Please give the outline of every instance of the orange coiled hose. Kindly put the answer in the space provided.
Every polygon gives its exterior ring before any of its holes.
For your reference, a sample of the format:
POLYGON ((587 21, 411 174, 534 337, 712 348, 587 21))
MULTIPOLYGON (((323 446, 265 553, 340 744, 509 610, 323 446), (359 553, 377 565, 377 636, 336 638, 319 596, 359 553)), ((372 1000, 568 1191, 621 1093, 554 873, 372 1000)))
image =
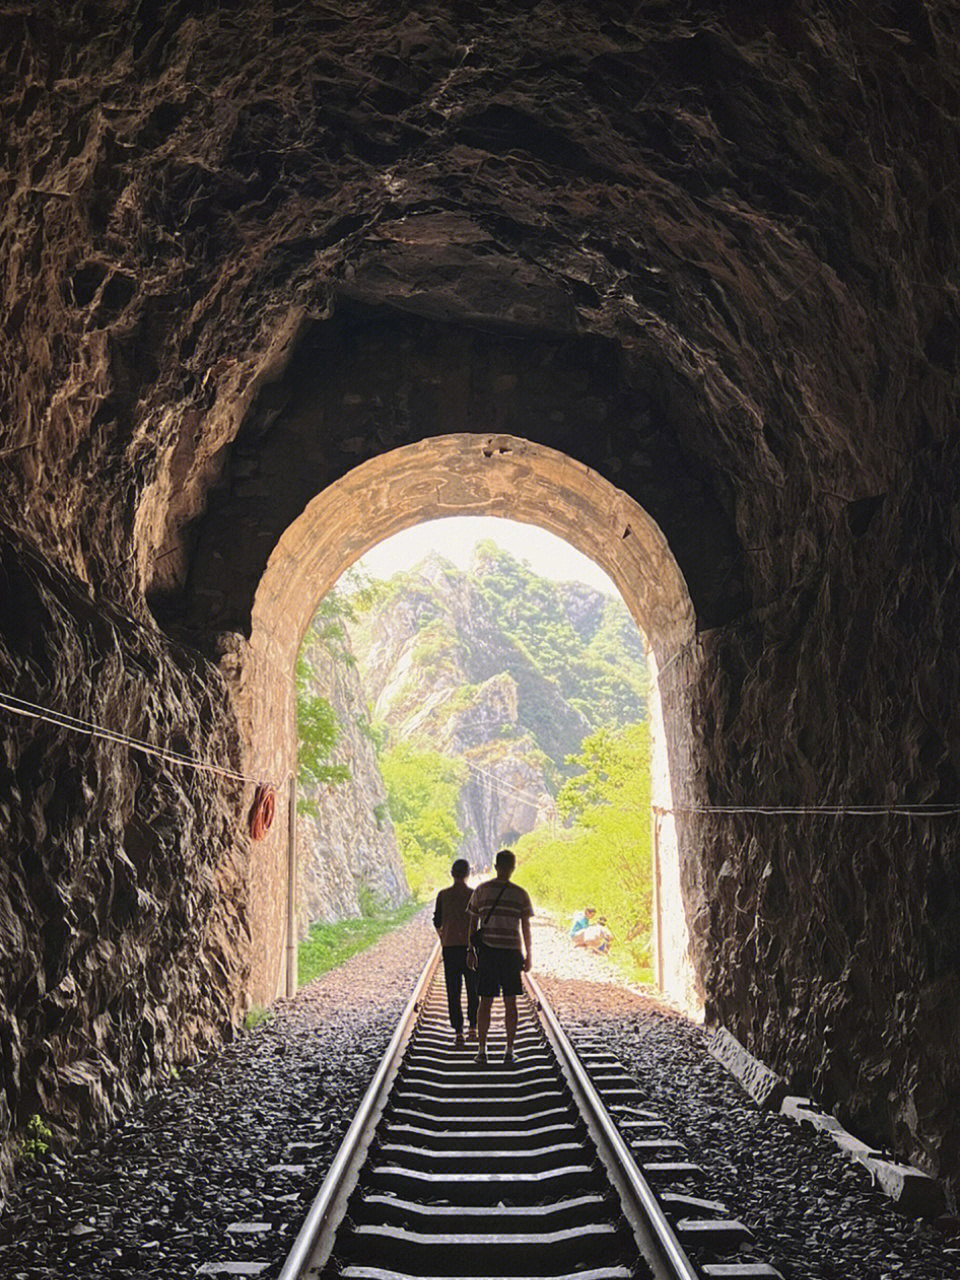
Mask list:
POLYGON ((276 795, 274 789, 266 784, 260 784, 257 788, 252 806, 249 825, 251 838, 256 841, 261 840, 270 829, 275 815, 276 805, 276 795))

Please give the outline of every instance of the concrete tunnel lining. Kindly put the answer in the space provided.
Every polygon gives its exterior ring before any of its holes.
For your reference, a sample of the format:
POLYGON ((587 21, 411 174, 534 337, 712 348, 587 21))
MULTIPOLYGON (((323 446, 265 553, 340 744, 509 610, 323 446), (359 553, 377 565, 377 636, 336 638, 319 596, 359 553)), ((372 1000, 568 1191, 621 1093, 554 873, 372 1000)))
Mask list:
MULTIPOLYGON (((690 801, 690 688, 696 648, 694 609, 683 577, 660 528, 633 499, 585 465, 556 450, 513 436, 465 433, 421 440, 364 462, 321 492, 284 534, 271 555, 256 595, 239 709, 258 707, 256 722, 247 719, 247 771, 282 780, 294 771, 297 747, 293 674, 300 644, 321 599, 367 550, 391 535, 425 520, 454 515, 490 515, 536 524, 565 539, 607 571, 649 643, 653 678, 650 709, 654 756, 654 803, 668 810, 678 795, 690 801)), ((277 891, 287 881, 285 828, 278 823, 268 839, 252 846, 250 916, 253 945, 252 996, 259 1001, 271 998, 282 988, 282 956, 286 940, 285 895, 277 891)), ((667 819, 660 833, 664 945, 662 951, 665 990, 688 1005, 697 1003, 680 884, 680 863, 693 864, 693 849, 667 819)))

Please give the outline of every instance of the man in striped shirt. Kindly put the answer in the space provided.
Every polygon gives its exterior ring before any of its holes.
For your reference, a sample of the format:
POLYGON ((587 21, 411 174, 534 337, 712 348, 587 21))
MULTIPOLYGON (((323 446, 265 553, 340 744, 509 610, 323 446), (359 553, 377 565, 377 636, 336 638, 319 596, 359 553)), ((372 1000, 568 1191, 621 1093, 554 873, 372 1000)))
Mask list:
POLYGON ((479 1049, 476 1061, 481 1065, 486 1063, 486 1044, 490 1023, 493 999, 503 994, 506 1036, 505 1065, 514 1063, 513 1051, 518 1019, 516 998, 522 991, 521 973, 531 969, 532 955, 530 919, 533 914, 532 902, 526 891, 510 882, 516 863, 513 851, 502 849, 495 857, 496 878, 482 883, 475 889, 467 907, 471 922, 468 967, 477 969, 479 997, 478 1032, 479 1049))

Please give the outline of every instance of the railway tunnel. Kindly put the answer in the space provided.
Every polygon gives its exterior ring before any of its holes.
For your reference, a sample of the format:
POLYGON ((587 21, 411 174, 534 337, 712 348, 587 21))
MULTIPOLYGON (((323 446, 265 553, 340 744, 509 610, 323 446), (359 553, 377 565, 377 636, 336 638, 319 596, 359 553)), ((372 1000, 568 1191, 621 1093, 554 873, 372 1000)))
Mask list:
POLYGON ((282 935, 280 837, 252 847, 245 829, 253 788, 232 776, 281 778, 291 754, 288 669, 313 603, 366 545, 430 513, 509 512, 562 533, 607 567, 655 645, 672 800, 693 809, 677 834, 677 869, 689 942, 677 951, 711 1018, 874 1140, 954 1183, 959 1173, 957 816, 921 808, 957 804, 957 306, 957 18, 950 5, 642 6, 351 6, 118 4, 3 7, 3 353, 0 359, 1 713, 0 1116, 5 1168, 28 1116, 41 1110, 68 1136, 103 1125, 174 1062, 226 1038, 249 1001, 277 990, 282 935), (223 767, 201 774, 66 727, 65 715, 223 767), (57 725, 13 712, 11 697, 51 714, 57 725))

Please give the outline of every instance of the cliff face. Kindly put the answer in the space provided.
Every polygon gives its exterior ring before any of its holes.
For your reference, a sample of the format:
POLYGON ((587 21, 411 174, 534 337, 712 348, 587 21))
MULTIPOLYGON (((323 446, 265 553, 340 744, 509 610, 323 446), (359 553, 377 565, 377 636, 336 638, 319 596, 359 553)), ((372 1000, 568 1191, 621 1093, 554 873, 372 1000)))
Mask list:
MULTIPOLYGON (((111 1117, 130 1102, 134 1089, 151 1087, 176 1062, 191 1061, 229 1035, 245 1008, 247 866, 240 837, 252 789, 208 771, 203 774, 85 734, 5 712, 0 721, 0 1133, 7 1135, 20 1117, 43 1113, 61 1142, 111 1117)), ((0 529, 0 687, 43 707, 69 707, 72 715, 155 745, 189 753, 220 769, 236 769, 240 743, 223 678, 196 654, 166 642, 68 574, 47 564, 26 541, 0 529)), ((10 1147, 0 1148, 0 1186, 10 1170, 10 1147)))
POLYGON ((386 585, 384 601, 353 630, 365 688, 375 701, 375 713, 400 739, 462 759, 469 773, 460 793, 460 822, 465 835, 461 852, 478 872, 489 867, 493 852, 557 814, 552 793, 585 735, 602 723, 627 721, 644 716, 645 643, 621 601, 579 583, 557 583, 541 578, 491 543, 482 545, 466 573, 436 554, 386 585))
POLYGON ((555 681, 544 676, 530 656, 504 632, 474 580, 438 557, 430 557, 414 570, 409 582, 395 584, 396 598, 379 609, 370 622, 353 633, 365 687, 374 704, 376 716, 401 729, 406 737, 429 735, 434 743, 460 744, 459 750, 486 739, 483 722, 509 710, 498 702, 492 687, 475 716, 467 714, 472 688, 507 672, 516 687, 517 715, 549 757, 558 762, 577 747, 589 726, 585 717, 566 703, 555 681))
POLYGON ((556 804, 545 780, 543 764, 531 741, 520 739, 508 744, 495 740, 479 746, 463 755, 470 774, 460 792, 460 818, 464 836, 461 854, 468 859, 473 870, 483 873, 491 868, 493 856, 498 849, 512 846, 517 837, 548 821, 556 820, 556 804))
POLYGON ((539 814, 555 811, 545 771, 554 755, 561 759, 576 748, 589 726, 583 716, 565 703, 555 684, 543 677, 532 660, 503 633, 473 581, 439 557, 430 557, 400 583, 396 578, 387 590, 393 595, 351 631, 365 690, 373 702, 375 715, 402 741, 463 759, 471 776, 461 789, 460 818, 465 837, 461 853, 476 871, 488 867, 493 853, 508 840, 533 828, 539 814))
MULTIPOLYGON (((700 630, 694 720, 679 727, 695 778, 715 805, 955 800, 958 794, 958 356, 955 281, 960 254, 951 180, 959 165, 960 33, 950 0, 866 5, 544 5, 396 6, 361 0, 321 13, 311 5, 64 2, 50 7, 0 3, 0 297, 0 516, 5 578, 0 624, 5 689, 227 765, 264 736, 279 741, 282 708, 242 704, 253 601, 278 539, 315 497, 362 461, 443 432, 508 433, 560 450, 629 493, 656 520, 684 576, 700 630)), ((178 1052, 228 1033, 249 973, 247 800, 214 773, 188 785, 174 771, 135 765, 127 749, 3 715, 4 842, 0 871, 0 1134, 41 1109, 68 1129, 103 1119, 178 1052)), ((699 859, 687 876, 695 954, 712 1009, 755 1047, 905 1155, 960 1178, 957 819, 800 822, 722 815, 695 820, 699 859)), ((437 507, 457 511, 458 487, 422 477, 437 507)))
POLYGON ((387 796, 372 740, 362 731, 367 722, 367 708, 356 667, 331 654, 322 642, 314 638, 303 650, 313 677, 304 686, 305 693, 326 698, 335 710, 340 733, 329 762, 347 765, 350 771, 349 781, 301 789, 301 795, 315 811, 298 817, 298 864, 301 937, 312 922, 337 920, 361 914, 368 893, 383 905, 397 906, 410 895, 387 805, 387 796))

